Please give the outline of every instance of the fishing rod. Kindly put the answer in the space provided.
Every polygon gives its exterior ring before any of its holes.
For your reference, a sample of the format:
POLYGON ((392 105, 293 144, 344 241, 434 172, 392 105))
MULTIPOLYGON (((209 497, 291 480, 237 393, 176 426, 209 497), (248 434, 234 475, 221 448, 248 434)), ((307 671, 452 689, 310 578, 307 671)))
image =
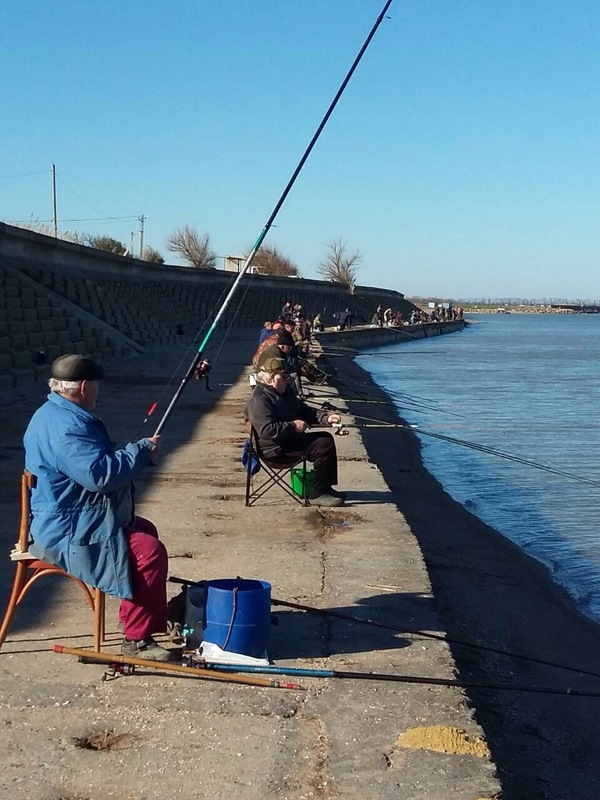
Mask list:
POLYGON ((383 673, 288 667, 255 665, 242 665, 215 663, 201 659, 197 662, 207 669, 218 672, 231 673, 247 673, 270 674, 303 677, 349 679, 392 682, 412 684, 441 686, 492 691, 507 691, 565 696, 600 698, 600 692, 595 692, 583 690, 575 690, 570 688, 562 689, 548 687, 506 684, 483 683, 451 679, 383 673))
POLYGON ((86 663, 114 664, 149 668, 208 680, 225 681, 271 688, 278 688, 299 690, 304 688, 294 683, 276 681, 268 679, 250 678, 244 678, 240 676, 226 676, 212 670, 176 664, 168 662, 162 662, 110 653, 91 651, 78 648, 72 648, 56 643, 52 648, 55 653, 78 656, 79 660, 86 663))
MULTIPOLYGON (((467 440, 425 430, 414 424, 409 425, 398 423, 380 422, 375 420, 370 423, 364 424, 343 424, 347 428, 394 428, 409 431, 474 450, 485 454, 490 455, 544 471, 559 476, 600 488, 600 481, 560 469, 519 455, 467 440)), ((358 415, 353 415, 360 419, 371 419, 358 415)))
MULTIPOLYGON (((465 416, 460 413, 429 404, 426 399, 416 398, 411 395, 391 390, 386 390, 386 394, 391 398, 396 398, 397 401, 416 410, 425 410, 446 415, 463 418, 465 416)), ((363 402, 372 402, 371 396, 367 396, 367 394, 356 389, 356 383, 362 384, 367 388, 372 388, 372 384, 357 378, 353 384, 340 378, 335 374, 334 381, 345 389, 354 393, 355 398, 349 398, 349 403, 355 400, 363 402)), ((375 403, 388 406, 396 411, 397 409, 393 400, 385 401, 378 399, 373 401, 375 403)), ((430 401, 433 403, 437 401, 430 401)))
MULTIPOLYGON (((600 487, 600 481, 573 473, 509 452, 475 442, 425 430, 414 424, 410 425, 365 416, 357 414, 351 414, 356 418, 373 424, 366 425, 362 424, 345 424, 344 427, 351 428, 387 427, 419 433, 423 435, 470 449, 537 469, 596 487, 600 487)), ((421 404, 421 408, 457 416, 464 416, 456 413, 421 404)), ((324 409, 348 414, 348 411, 341 411, 327 402, 324 409)), ((334 375, 334 380, 343 386, 352 388, 348 382, 334 375)), ((403 400, 406 405, 410 405, 411 401, 403 400)), ((415 402, 411 403, 416 408, 420 408, 415 402)), ((398 392, 392 395, 397 396, 398 392)))
POLYGON ((417 424, 410 424, 394 422, 370 417, 340 409, 328 402, 320 405, 320 409, 343 414, 351 414, 355 419, 365 420, 365 423, 343 423, 343 428, 352 429, 388 428, 409 431, 450 443, 537 469, 596 487, 600 487, 600 481, 573 473, 512 453, 479 443, 426 430, 422 428, 417 424))
POLYGON ((251 265, 263 241, 267 235, 272 225, 321 134, 374 36, 381 24, 393 0, 386 0, 383 8, 364 42, 331 103, 308 145, 293 173, 251 250, 231 289, 201 342, 197 352, 159 423, 154 435, 160 434, 185 388, 192 376, 202 370, 204 350, 216 327, 236 292, 241 281, 251 265))
MULTIPOLYGON (((398 633, 409 634, 458 646, 466 647, 476 651, 480 651, 555 668, 562 669, 591 677, 600 678, 600 673, 585 670, 567 665, 549 661, 532 656, 523 655, 486 645, 456 639, 426 631, 391 625, 367 618, 363 618, 330 609, 324 609, 294 602, 277 599, 272 597, 271 605, 287 608, 321 616, 329 617, 398 633)), ((202 588, 206 586, 207 581, 195 581, 184 579, 174 576, 170 576, 167 581, 180 585, 202 588)))

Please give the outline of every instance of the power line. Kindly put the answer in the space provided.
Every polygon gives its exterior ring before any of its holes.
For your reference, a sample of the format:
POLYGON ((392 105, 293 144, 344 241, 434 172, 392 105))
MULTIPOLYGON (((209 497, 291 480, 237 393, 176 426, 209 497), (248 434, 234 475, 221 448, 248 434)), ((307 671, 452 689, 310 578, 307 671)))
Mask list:
POLYGON ((27 173, 15 174, 0 176, 0 179, 8 179, 24 177, 37 175, 44 174, 48 174, 51 170, 42 170, 44 171, 39 171, 27 173))
MULTIPOLYGON (((101 221, 124 220, 139 219, 139 215, 130 215, 126 216, 103 217, 93 218, 86 218, 60 219, 60 223, 69 222, 84 222, 101 221)), ((18 220, 8 221, 7 224, 12 224, 16 225, 23 224, 28 224, 32 222, 32 218, 25 220, 18 220)), ((41 224, 49 224, 53 222, 53 220, 42 220, 36 219, 35 222, 41 224)))
MULTIPOLYGON (((60 175, 57 175, 58 178, 63 185, 72 192, 72 194, 78 198, 82 202, 92 210, 101 215, 103 213, 93 206, 76 192, 72 187, 68 185, 60 175)), ((77 221, 75 220, 64 220, 67 221, 77 221)))

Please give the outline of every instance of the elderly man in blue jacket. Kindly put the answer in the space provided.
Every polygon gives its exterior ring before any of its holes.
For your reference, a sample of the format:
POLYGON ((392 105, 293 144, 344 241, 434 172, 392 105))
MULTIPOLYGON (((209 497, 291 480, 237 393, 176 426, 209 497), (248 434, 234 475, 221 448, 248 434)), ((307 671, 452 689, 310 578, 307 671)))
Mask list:
POLYGON ((160 436, 144 438, 121 449, 114 449, 103 422, 93 413, 104 372, 101 367, 89 358, 79 355, 63 355, 52 363, 48 401, 33 415, 24 437, 26 469, 38 478, 31 497, 31 552, 36 556, 59 566, 83 581, 121 599, 119 616, 124 628, 123 655, 161 661, 169 661, 173 652, 158 645, 151 634, 165 631, 167 620, 166 584, 168 557, 154 524, 134 514, 133 481, 160 452, 160 436))

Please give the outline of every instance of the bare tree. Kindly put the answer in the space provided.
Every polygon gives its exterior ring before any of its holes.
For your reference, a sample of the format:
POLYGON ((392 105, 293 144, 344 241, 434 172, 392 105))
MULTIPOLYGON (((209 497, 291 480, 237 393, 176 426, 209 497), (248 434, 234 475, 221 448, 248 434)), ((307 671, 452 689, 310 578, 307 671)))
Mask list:
POLYGON ((299 270, 297 266, 292 260, 285 256, 274 246, 263 245, 258 250, 253 260, 253 265, 263 274, 275 276, 299 276, 299 270))
POLYGON ((146 245, 143 252, 142 259, 148 262, 156 264, 164 264, 165 261, 161 253, 152 247, 146 245))
POLYGON ((187 262, 189 266, 199 268, 216 268, 217 254, 211 250, 210 245, 209 234, 200 235, 195 229, 187 225, 178 229, 168 237, 167 244, 167 249, 179 255, 187 262))
POLYGON ((325 259, 317 268, 318 273, 328 280, 342 285, 353 291, 356 281, 356 273, 362 257, 359 251, 348 252, 347 244, 341 239, 337 239, 330 242, 328 246, 328 253, 325 259))

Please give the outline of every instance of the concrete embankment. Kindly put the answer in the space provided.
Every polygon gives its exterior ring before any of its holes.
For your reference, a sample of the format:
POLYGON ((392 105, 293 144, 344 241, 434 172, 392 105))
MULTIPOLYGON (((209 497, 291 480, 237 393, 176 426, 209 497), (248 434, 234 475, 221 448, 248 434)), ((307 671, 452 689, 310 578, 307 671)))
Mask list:
MULTIPOLYGON (((0 659, 3 692, 0 707, 5 746, 0 752, 0 798, 26 796, 32 800, 123 798, 129 800, 170 800, 175 797, 245 800, 263 799, 470 800, 499 797, 500 788, 469 695, 459 688, 392 682, 302 679, 305 691, 289 691, 211 683, 146 672, 104 683, 102 668, 51 653, 53 642, 89 647, 91 619, 75 587, 56 579, 44 579, 23 605, 0 659)), ((441 637, 432 638, 276 608, 268 654, 279 664, 452 679, 458 666, 445 641, 438 600, 414 533, 400 510, 406 473, 395 471, 389 481, 378 465, 389 451, 389 441, 368 444, 368 452, 359 433, 337 438, 342 488, 350 494, 345 509, 323 510, 297 505, 276 490, 250 509, 244 507, 244 473, 238 460, 245 433, 241 411, 248 392, 246 367, 255 341, 236 333, 223 350, 212 372, 213 394, 197 384, 190 385, 164 431, 164 453, 157 468, 145 472, 138 484, 138 512, 156 522, 170 552, 170 573, 194 580, 242 575, 271 581, 273 596, 441 637)), ((171 394, 164 387, 174 365, 188 357, 182 345, 167 345, 151 355, 120 363, 104 386, 99 411, 114 439, 125 441, 137 430, 151 400, 159 399, 163 409, 171 394)), ((3 516, 0 559, 5 566, 17 523, 22 431, 44 392, 36 397, 0 408, 0 423, 6 433, 1 454, 0 512, 3 516)), ((116 601, 109 602, 109 650, 117 649, 116 601)), ((0 600, 6 600, 11 570, 1 569, 0 600)), ((336 392, 323 387, 314 393, 342 404, 336 392)), ((456 522, 449 516, 450 536, 456 522)))
POLYGON ((405 324, 399 327, 358 326, 344 331, 331 330, 320 333, 315 333, 314 337, 326 352, 330 348, 334 348, 339 352, 359 351, 368 347, 375 347, 393 344, 400 344, 416 340, 453 333, 464 329, 466 323, 463 319, 445 322, 427 323, 411 325, 405 324))
MULTIPOLYGON (((203 325, 212 320, 237 275, 220 270, 159 265, 115 255, 0 223, 0 400, 14 399, 23 388, 48 377, 49 365, 59 355, 70 352, 86 353, 103 361, 132 354, 149 352, 153 348, 178 341, 189 341, 203 325)), ((334 313, 350 308, 356 322, 369 323, 378 304, 401 311, 406 319, 414 307, 400 292, 375 287, 357 286, 352 294, 339 284, 323 281, 252 275, 243 277, 238 295, 227 308, 221 323, 227 327, 261 326, 264 321, 276 317, 285 301, 302 304, 305 315, 320 313, 325 324, 334 325, 334 313)))
MULTIPOLYGON (((545 686, 564 693, 560 696, 523 691, 511 692, 468 688, 466 698, 483 730, 498 771, 503 800, 553 800, 560 798, 595 800, 600 796, 600 771, 597 752, 600 739, 599 699, 569 696, 568 690, 599 691, 600 628, 577 610, 569 596, 551 578, 547 570, 452 499, 422 465, 419 441, 411 431, 391 427, 362 429, 362 439, 369 457, 375 461, 423 556, 432 590, 433 602, 449 641, 459 679, 484 685, 508 684, 534 688, 545 686), (460 642, 474 643, 474 648, 462 646, 460 642), (559 669, 556 664, 566 665, 572 669, 559 669)), ((349 403, 350 412, 395 423, 403 422, 390 400, 349 357, 331 359, 326 366, 333 375, 339 370, 341 392, 359 386, 360 405, 349 403), (362 402, 366 395, 374 399, 371 406, 362 402)))

